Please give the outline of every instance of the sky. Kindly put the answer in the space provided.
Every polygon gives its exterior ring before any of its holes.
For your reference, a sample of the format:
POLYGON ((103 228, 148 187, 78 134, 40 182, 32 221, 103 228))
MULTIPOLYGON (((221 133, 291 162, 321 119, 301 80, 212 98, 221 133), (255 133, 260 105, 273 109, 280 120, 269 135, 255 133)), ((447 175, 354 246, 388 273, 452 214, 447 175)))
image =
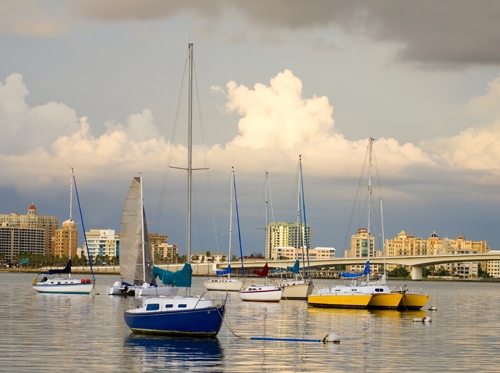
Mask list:
MULTIPOLYGON (((171 167, 187 166, 187 44, 194 44, 193 167, 210 169, 194 171, 192 251, 228 251, 230 176, 234 166, 243 254, 263 253, 265 221, 296 221, 298 160, 301 156, 307 224, 312 225, 312 247, 335 247, 339 257, 349 245, 348 238, 367 223, 368 217, 354 217, 355 204, 367 190, 365 158, 369 138, 374 138, 374 196, 382 196, 384 238, 393 238, 401 231, 427 239, 434 230, 441 237, 486 240, 491 250, 500 250, 500 47, 500 3, 494 1, 424 0, 418 2, 313 0, 235 1, 38 0, 8 0, 0 2, 0 213, 25 212, 33 202, 41 215, 57 215, 61 222, 69 217, 69 167, 74 168, 85 229, 119 229, 125 195, 133 177, 142 176, 149 231, 169 235, 168 241, 185 253, 186 228, 186 172, 171 167), (265 209, 266 184, 270 184, 270 200, 265 209)), ((378 199, 373 199, 372 220, 379 220, 378 199)), ((233 252, 238 245, 236 221, 232 229, 233 252)), ((78 209, 75 202, 72 214, 77 223, 78 209)))

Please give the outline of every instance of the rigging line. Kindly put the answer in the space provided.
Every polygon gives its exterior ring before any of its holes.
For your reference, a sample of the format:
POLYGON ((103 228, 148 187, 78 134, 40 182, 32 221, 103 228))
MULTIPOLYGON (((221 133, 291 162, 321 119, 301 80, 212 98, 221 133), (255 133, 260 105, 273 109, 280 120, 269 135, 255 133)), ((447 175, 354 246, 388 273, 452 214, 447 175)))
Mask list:
POLYGON ((184 96, 184 88, 186 79, 187 69, 189 59, 188 54, 186 56, 184 69, 183 74, 181 81, 181 85, 177 103, 176 111, 174 119, 172 131, 170 140, 169 145, 167 151, 167 158, 165 168, 164 175, 162 183, 159 203, 158 205, 157 216, 154 229, 158 231, 166 195, 167 195, 167 181, 172 158, 173 149, 174 149, 180 114, 180 108, 182 99, 184 96))
MULTIPOLYGON (((350 239, 349 242, 349 247, 347 248, 348 239, 352 233, 351 231, 352 227, 352 223, 356 214, 358 221, 358 229, 361 222, 361 214, 359 213, 355 214, 356 207, 358 206, 358 202, 361 188, 363 185, 363 178, 367 164, 369 148, 367 145, 363 165, 359 176, 357 188, 355 195, 354 203, 353 203, 347 229, 344 240, 343 246, 344 250, 346 249, 350 249, 350 239)), ((365 199, 365 205, 366 203, 366 197, 365 199)))

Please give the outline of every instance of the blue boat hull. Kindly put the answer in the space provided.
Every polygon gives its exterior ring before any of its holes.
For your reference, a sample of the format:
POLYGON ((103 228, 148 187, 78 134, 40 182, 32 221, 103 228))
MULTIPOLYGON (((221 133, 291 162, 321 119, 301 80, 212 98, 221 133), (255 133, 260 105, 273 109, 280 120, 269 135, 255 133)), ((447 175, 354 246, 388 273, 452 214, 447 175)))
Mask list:
POLYGON ((215 337, 218 333, 222 325, 225 311, 225 305, 221 305, 223 306, 198 309, 194 309, 178 311, 154 312, 125 312, 124 316, 127 326, 135 333, 158 334, 164 335, 181 336, 215 337))

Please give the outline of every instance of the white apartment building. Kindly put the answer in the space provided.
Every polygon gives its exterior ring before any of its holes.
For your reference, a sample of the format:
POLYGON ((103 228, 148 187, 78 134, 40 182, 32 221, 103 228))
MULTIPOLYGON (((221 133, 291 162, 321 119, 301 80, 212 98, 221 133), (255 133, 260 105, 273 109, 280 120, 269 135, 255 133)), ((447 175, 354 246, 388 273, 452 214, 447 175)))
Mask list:
POLYGON ((102 258, 106 256, 110 258, 117 257, 118 252, 119 248, 119 237, 115 233, 114 229, 92 229, 86 233, 87 242, 84 242, 82 249, 85 256, 87 256, 87 245, 89 255, 93 258, 101 257, 102 258))
POLYGON ((282 259, 295 260, 300 260, 307 259, 307 253, 310 259, 323 259, 327 260, 335 258, 335 248, 331 247, 318 247, 313 249, 309 249, 308 251, 304 248, 297 248, 289 246, 285 246, 281 247, 274 247, 272 250, 271 260, 278 260, 282 259))

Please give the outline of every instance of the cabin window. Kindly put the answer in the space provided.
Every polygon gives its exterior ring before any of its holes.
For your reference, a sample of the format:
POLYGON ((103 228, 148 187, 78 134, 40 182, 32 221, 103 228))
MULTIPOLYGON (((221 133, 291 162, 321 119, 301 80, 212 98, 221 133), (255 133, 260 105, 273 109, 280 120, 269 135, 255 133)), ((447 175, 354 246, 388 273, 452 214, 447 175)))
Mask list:
POLYGON ((152 311, 159 310, 159 304, 148 304, 146 308, 146 311, 152 311))
POLYGON ((167 304, 166 303, 165 308, 173 308, 173 304, 167 304))
POLYGON ((179 303, 178 308, 187 308, 187 304, 180 304, 179 303))

